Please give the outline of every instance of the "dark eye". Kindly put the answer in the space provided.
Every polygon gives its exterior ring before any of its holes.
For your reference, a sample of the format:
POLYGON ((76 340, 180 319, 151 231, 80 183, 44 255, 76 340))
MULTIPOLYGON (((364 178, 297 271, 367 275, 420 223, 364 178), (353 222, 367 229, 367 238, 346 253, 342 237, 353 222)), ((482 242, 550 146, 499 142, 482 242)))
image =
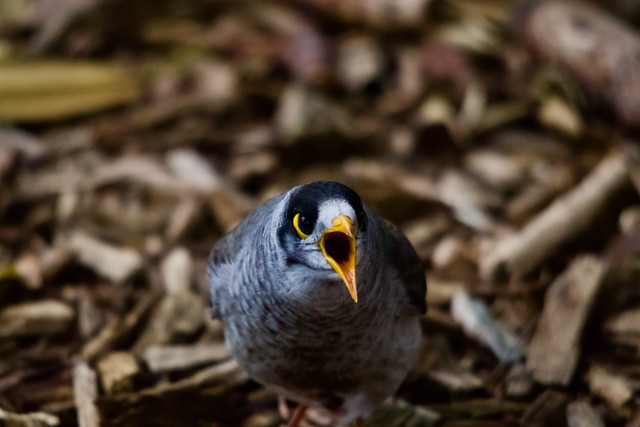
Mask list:
POLYGON ((313 233, 313 223, 307 218, 303 214, 297 213, 293 219, 293 224, 296 231, 300 238, 303 239, 307 238, 309 234, 313 233))

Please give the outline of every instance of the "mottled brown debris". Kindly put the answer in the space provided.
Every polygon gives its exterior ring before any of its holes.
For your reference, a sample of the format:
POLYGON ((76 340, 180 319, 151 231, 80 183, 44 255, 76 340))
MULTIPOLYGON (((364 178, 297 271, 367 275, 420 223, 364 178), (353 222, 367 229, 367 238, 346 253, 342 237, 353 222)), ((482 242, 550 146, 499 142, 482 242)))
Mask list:
MULTIPOLYGON (((210 316, 207 262, 212 246, 261 202, 292 187, 315 180, 337 180, 353 187, 372 210, 404 230, 426 268, 428 312, 421 318, 423 348, 407 379, 368 421, 367 426, 513 427, 518 426, 640 427, 640 143, 633 132, 640 124, 640 10, 636 0, 523 0, 310 0, 210 1, 0 0, 0 95, 0 202, 0 425, 27 427, 282 427, 295 405, 247 377, 224 344, 224 324, 210 316)), ((331 417, 314 408, 300 427, 329 427, 331 417)))

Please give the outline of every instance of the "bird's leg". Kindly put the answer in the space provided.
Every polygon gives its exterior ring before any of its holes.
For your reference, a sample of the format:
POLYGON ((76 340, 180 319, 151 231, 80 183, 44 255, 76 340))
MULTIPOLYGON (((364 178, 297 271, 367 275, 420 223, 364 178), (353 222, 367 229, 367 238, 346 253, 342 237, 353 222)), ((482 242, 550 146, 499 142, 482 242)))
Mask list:
POLYGON ((298 427, 304 416, 308 408, 307 406, 303 405, 299 405, 296 409, 288 424, 287 423, 287 427, 298 427))
POLYGON ((363 418, 357 418, 353 423, 353 427, 364 427, 364 423, 363 418))

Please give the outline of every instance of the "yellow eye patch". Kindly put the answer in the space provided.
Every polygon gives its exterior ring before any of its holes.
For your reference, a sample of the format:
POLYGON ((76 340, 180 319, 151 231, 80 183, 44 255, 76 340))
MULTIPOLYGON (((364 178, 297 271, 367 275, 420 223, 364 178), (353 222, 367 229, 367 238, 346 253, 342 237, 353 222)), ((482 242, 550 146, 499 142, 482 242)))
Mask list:
POLYGON ((297 233, 301 239, 305 239, 309 236, 306 234, 302 231, 301 230, 299 226, 299 221, 300 213, 298 213, 294 216, 293 220, 293 224, 295 229, 297 233))

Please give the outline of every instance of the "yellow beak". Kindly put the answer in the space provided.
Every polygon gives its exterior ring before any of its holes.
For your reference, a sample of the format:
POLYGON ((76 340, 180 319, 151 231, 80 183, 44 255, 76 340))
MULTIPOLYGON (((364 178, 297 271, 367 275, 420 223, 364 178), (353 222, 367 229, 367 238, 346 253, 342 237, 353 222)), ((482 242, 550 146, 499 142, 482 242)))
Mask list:
POLYGON ((350 219, 340 213, 333 221, 332 227, 326 229, 319 241, 319 245, 325 257, 331 266, 339 275, 342 279, 355 303, 358 303, 355 268, 356 264, 356 244, 355 231, 352 223, 350 219))

